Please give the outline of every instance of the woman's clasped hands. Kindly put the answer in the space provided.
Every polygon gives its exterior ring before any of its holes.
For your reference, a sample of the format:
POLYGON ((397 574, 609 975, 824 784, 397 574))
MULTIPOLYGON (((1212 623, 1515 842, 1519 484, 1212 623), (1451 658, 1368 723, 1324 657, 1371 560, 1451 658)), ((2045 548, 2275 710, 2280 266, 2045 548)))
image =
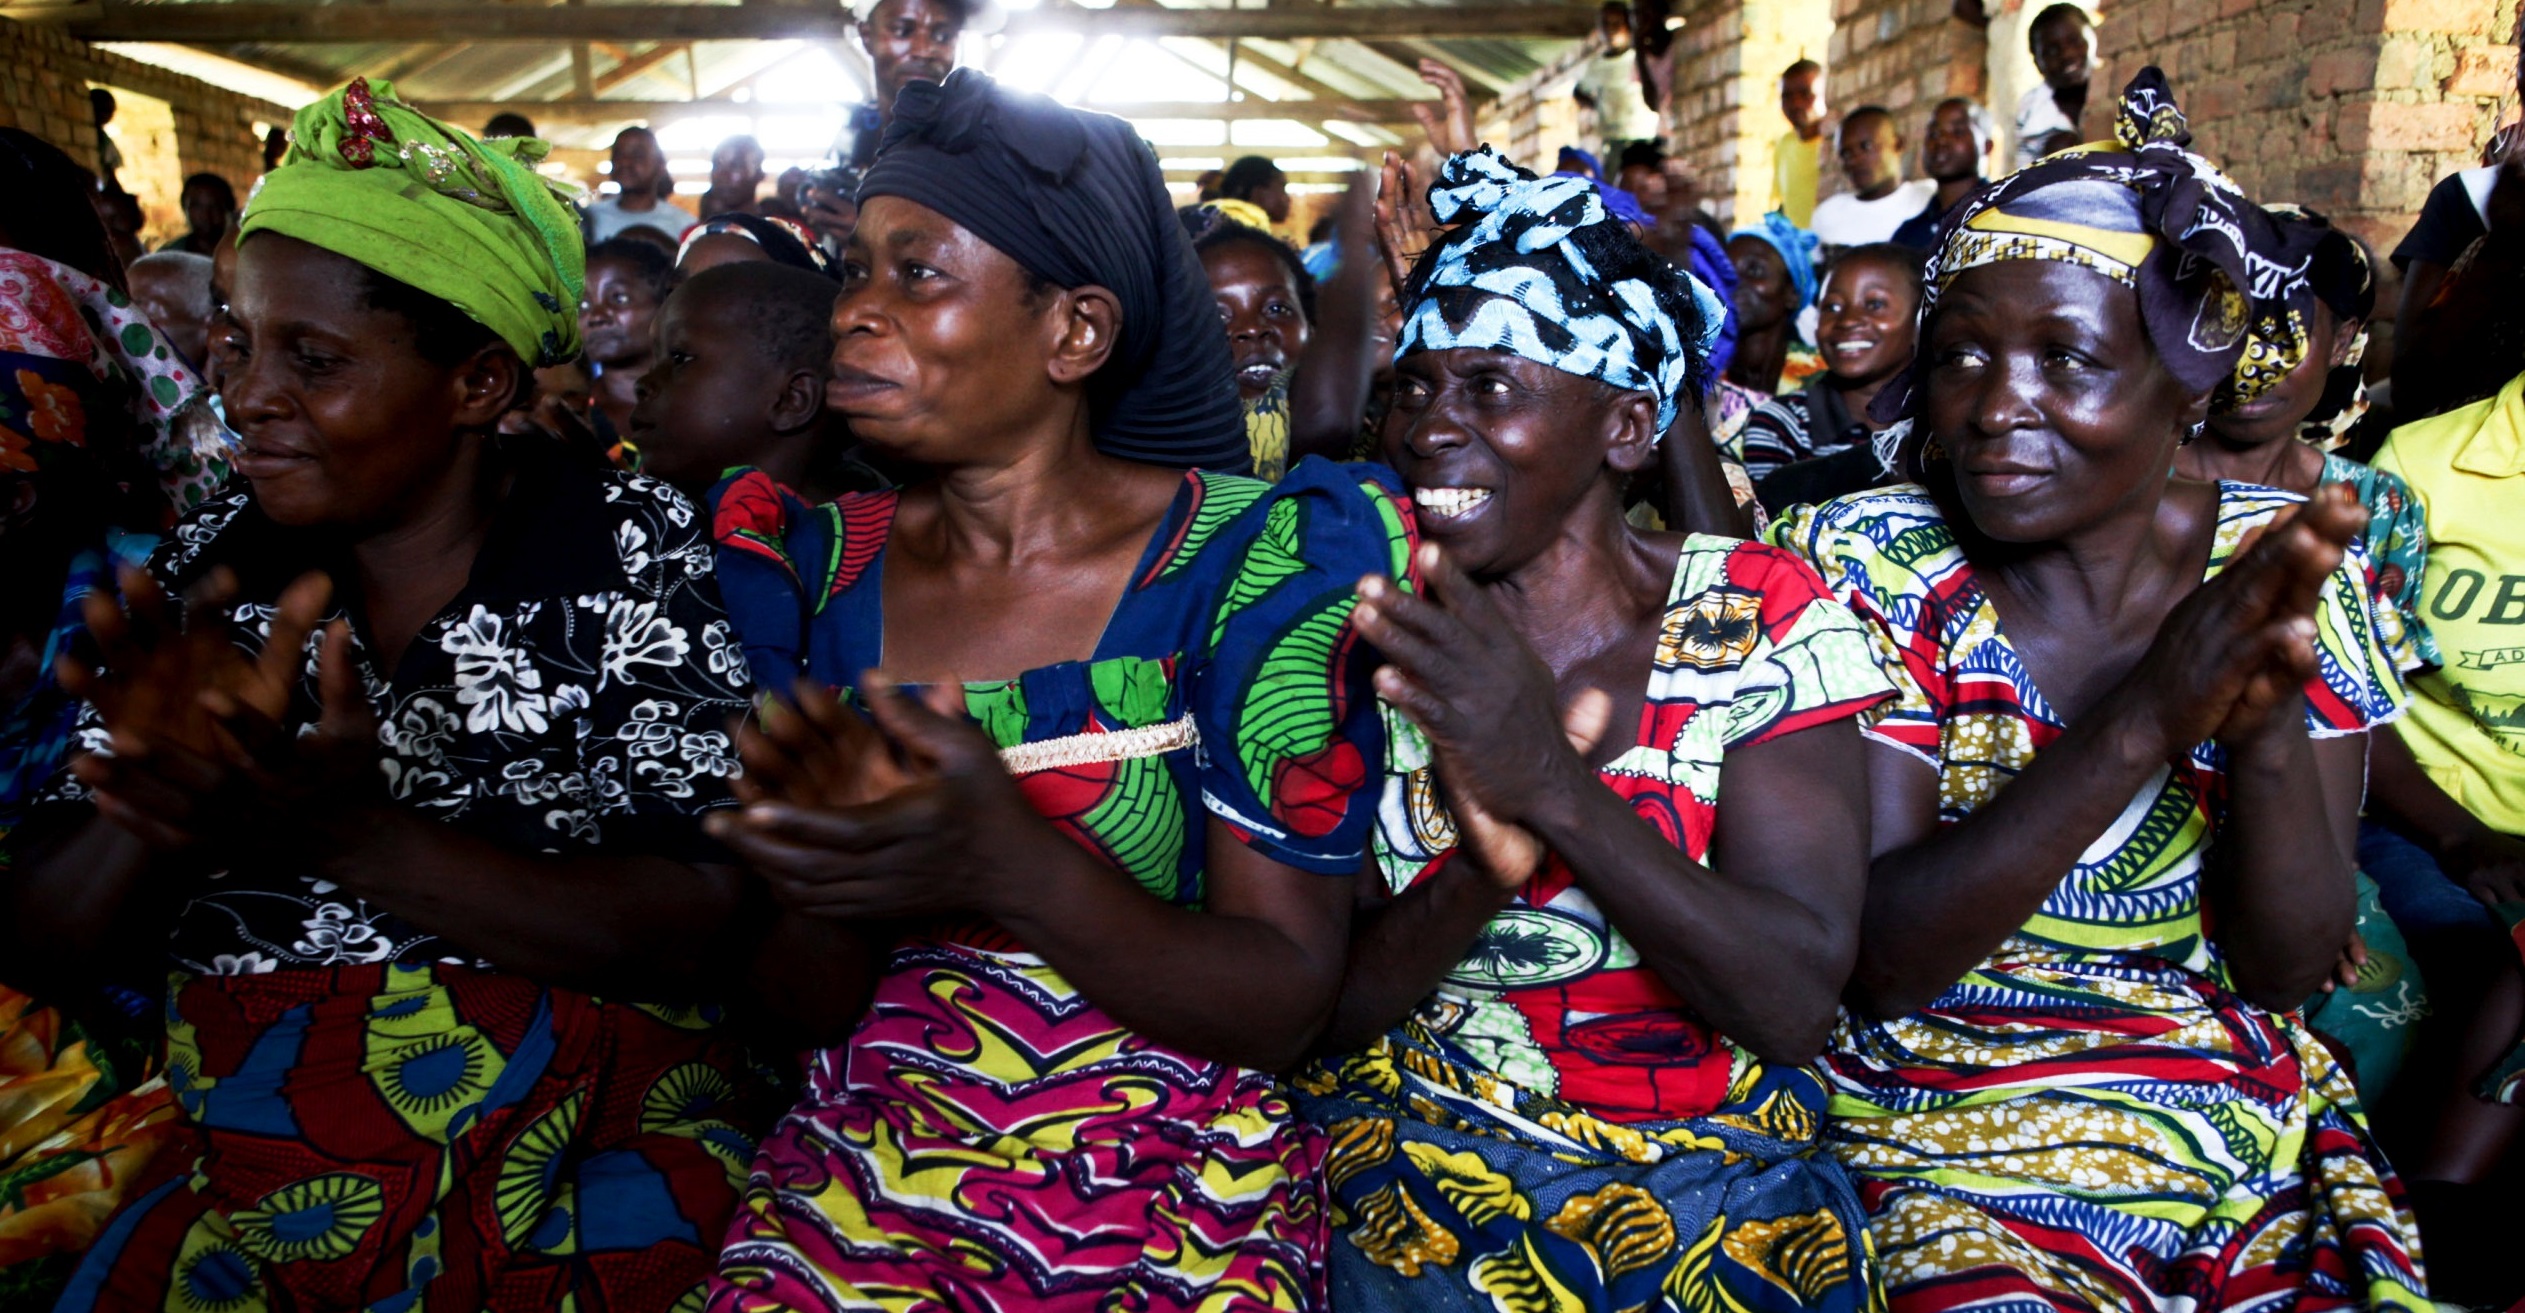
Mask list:
POLYGON ((162 853, 262 847, 320 837, 382 791, 377 758, 377 722, 357 672, 348 622, 336 620, 314 639, 332 596, 331 582, 319 572, 302 576, 280 594, 262 650, 251 657, 235 643, 226 613, 237 590, 234 576, 222 568, 191 589, 178 609, 145 571, 125 570, 119 580, 125 602, 94 593, 84 603, 84 616, 97 648, 97 666, 65 655, 56 672, 65 690, 96 707, 108 750, 76 758, 70 770, 106 819, 162 853), (319 716, 306 732, 289 727, 288 716, 311 638, 319 642, 319 716))
POLYGON ((801 682, 792 703, 765 697, 756 718, 737 732, 744 773, 735 784, 741 807, 711 815, 706 829, 761 874, 779 905, 799 915, 841 919, 898 919, 962 913, 999 914, 1024 890, 1025 853, 1053 835, 1005 768, 991 739, 964 716, 961 684, 945 680, 916 693, 878 671, 870 671, 859 686, 869 714, 863 718, 826 689, 801 682))

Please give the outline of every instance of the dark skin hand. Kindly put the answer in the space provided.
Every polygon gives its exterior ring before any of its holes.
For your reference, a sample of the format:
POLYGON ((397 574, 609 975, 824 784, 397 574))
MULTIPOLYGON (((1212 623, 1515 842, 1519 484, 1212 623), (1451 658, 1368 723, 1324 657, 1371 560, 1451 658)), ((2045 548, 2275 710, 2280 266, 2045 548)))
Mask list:
MULTIPOLYGON (((224 583, 196 594, 194 623, 179 627, 149 580, 130 575, 128 620, 100 600, 88 611, 106 664, 98 671, 64 668, 65 685, 97 706, 118 755, 85 759, 74 768, 97 795, 97 814, 11 872, 13 959, 68 979, 104 968, 99 951, 162 943, 170 876, 200 868, 275 861, 307 868, 510 970, 551 980, 624 983, 649 996, 665 981, 696 979, 739 886, 734 873, 642 857, 548 857, 511 853, 385 803, 364 698, 350 683, 347 629, 327 638, 327 719, 304 739, 279 729, 296 654, 331 593, 321 580, 301 580, 283 594, 267 662, 247 663, 215 618, 224 583), (136 917, 156 928, 126 938, 136 917)), ((232 360, 224 400, 244 443, 237 462, 265 513, 284 525, 330 529, 347 541, 362 604, 351 620, 384 669, 463 587, 507 484, 486 439, 518 389, 524 365, 502 344, 448 366, 421 357, 406 319, 368 304, 357 267, 341 256, 271 233, 244 242, 232 308, 223 326, 232 360)))
POLYGON ((1382 578, 1363 582, 1357 624, 1389 659, 1377 689, 1431 738, 1437 775, 1468 839, 1454 868, 1395 899, 1360 930, 1331 1044, 1355 1048, 1390 1026, 1428 995, 1549 848, 1669 986, 1715 1026, 1766 1059, 1803 1063, 1822 1049, 1853 952, 1866 839, 1855 731, 1846 723, 1804 731, 1730 756, 1715 841, 1727 876, 1686 857, 1601 782, 1595 768, 1633 745, 1680 537, 1636 533, 1621 518, 1620 481, 1654 457, 1654 402, 1499 351, 1419 351, 1398 363, 1398 397, 1385 451, 1421 504, 1428 597, 1413 597, 1382 578))
POLYGON ((1989 803, 1951 827, 1938 825, 1938 772, 1885 744, 1869 744, 1875 850, 1852 1006, 1877 1017, 1903 1016, 1928 1005, 2021 927, 2148 779, 2199 742, 2215 738, 2228 749, 2229 810, 2203 889, 2240 994, 2268 1010, 2293 1009, 2320 985, 2353 930, 2352 856, 2365 744, 2356 736, 2312 742, 2304 730, 2301 686, 2313 673, 2313 606, 2365 514, 2344 491, 2331 489, 2270 528, 2213 581, 2201 582, 2215 525, 2215 488, 2167 475, 2178 436, 2207 411, 2207 395, 2189 394, 2165 372, 2140 326, 2135 296, 2097 275, 2061 263, 2024 261, 1985 266, 1960 276, 1925 332, 1931 368, 1923 420, 1950 455, 1952 487, 1942 494, 2010 640, 2067 730, 1989 803))
MULTIPOLYGON (((1180 473, 1101 457, 1090 443, 1085 385, 1109 356, 1120 320, 1112 293, 1092 286, 1032 296, 1016 263, 934 211, 893 196, 868 204, 848 254, 830 399, 867 443, 938 472, 903 495, 883 568, 886 673, 863 679, 874 725, 829 717, 785 746, 801 779, 865 781, 873 800, 829 806, 830 793, 794 786, 713 826, 767 880, 785 911, 773 935, 815 935, 793 919, 844 919, 858 925, 950 913, 986 915, 1042 956, 1097 1005, 1150 1038, 1214 1060, 1273 1070, 1299 1058, 1330 1011, 1343 964, 1349 889, 1262 857, 1213 820, 1206 833, 1207 907, 1197 911, 1160 902, 1035 813, 989 741, 946 698, 925 704, 902 693, 894 679, 958 689, 965 678, 1006 679, 1040 666, 1087 659, 1182 480, 1180 473)), ((756 961, 757 991, 817 1010, 793 1020, 828 1035, 856 1016, 858 998, 816 995, 824 967, 765 954, 756 961)))

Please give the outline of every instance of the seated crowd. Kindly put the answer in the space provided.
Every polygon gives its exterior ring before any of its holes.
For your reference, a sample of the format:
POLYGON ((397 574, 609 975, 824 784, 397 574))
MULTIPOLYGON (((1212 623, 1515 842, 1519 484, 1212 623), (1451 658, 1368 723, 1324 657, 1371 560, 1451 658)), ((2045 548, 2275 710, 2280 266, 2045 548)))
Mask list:
MULTIPOLYGON (((1472 139, 1460 79, 1432 65, 1434 178, 1390 157, 1293 246, 1287 180, 1257 160, 1181 211, 1126 122, 918 62, 883 95, 883 143, 801 219, 751 208, 762 151, 732 142, 701 208, 661 237, 654 138, 615 142, 624 195, 585 215, 538 172, 544 141, 452 128, 362 78, 307 107, 232 223, 125 267, 76 164, 29 134, 0 129, 0 539, 9 549, 0 709, 0 1305, 88 1310, 544 1310, 699 1313, 881 1309, 2050 1310, 2506 1307, 2525 1071, 2525 770, 2512 755, 2525 547, 2504 498, 2525 471, 2525 361, 2435 367, 2380 399, 2363 382, 2379 276, 2364 246, 2311 211, 2249 199, 2199 154, 2157 69, 2122 90, 2111 139, 2039 152, 1990 182, 1990 116, 1959 99, 1919 124, 1931 180, 1901 184, 1904 124, 1874 108, 1841 121, 1852 192, 1724 232, 1654 147, 1538 175, 1472 139)), ((2501 160, 2475 245, 2399 333, 2510 343, 2525 164, 2501 160)), ((2086 32, 2046 10, 2036 44, 2086 32)))

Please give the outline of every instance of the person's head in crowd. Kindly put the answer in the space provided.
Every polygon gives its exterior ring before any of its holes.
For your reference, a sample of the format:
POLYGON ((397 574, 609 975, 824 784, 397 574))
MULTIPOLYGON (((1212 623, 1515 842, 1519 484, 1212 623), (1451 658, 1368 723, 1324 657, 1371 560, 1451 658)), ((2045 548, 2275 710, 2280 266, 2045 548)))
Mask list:
POLYGON ((88 97, 94 126, 103 128, 112 122, 118 111, 117 101, 110 91, 102 87, 91 87, 88 97))
POLYGON ((1384 457, 1416 492, 1422 530, 1474 578, 1496 578, 1522 567, 1588 515, 1619 529, 1624 483, 1655 461, 1657 444, 1684 405, 1696 406, 1709 381, 1707 354, 1724 312, 1714 293, 1651 251, 1601 204, 1601 192, 1581 178, 1535 176, 1486 148, 1449 158, 1430 192, 1433 213, 1449 229, 1419 258, 1408 279, 1392 409, 1384 429, 1384 457))
POLYGON ((1285 378, 1306 346, 1314 316, 1315 287, 1298 254, 1270 233, 1235 223, 1221 223, 1208 230, 1195 243, 1228 335, 1240 397, 1249 402, 1262 397, 1285 378))
POLYGON ((1225 174, 1223 169, 1209 169, 1198 174, 1195 180, 1196 203, 1210 202, 1218 199, 1225 174))
POLYGON ((1906 141, 1889 110, 1869 104, 1849 112, 1841 124, 1837 140, 1839 162, 1854 192, 1863 200, 1878 200, 1891 193, 1902 181, 1902 156, 1906 141))
POLYGON ((645 224, 635 224, 620 231, 608 242, 628 242, 651 247, 667 257, 671 261, 680 248, 680 239, 660 228, 645 224))
POLYGON ((1576 146, 1563 146, 1557 152, 1554 173, 1583 177, 1596 182, 1604 181, 1601 163, 1594 154, 1576 146))
POLYGON ((267 173, 278 166, 288 147, 287 128, 276 125, 268 129, 262 142, 262 170, 267 173))
POLYGON ((1920 251, 1891 242, 1857 247, 1839 253, 1824 280, 1818 302, 1817 345, 1832 376, 1846 390, 1874 389, 1908 369, 1914 355, 1916 319, 1922 297, 1924 256, 1920 251))
POLYGON ((863 443, 931 468, 1007 462, 1021 455, 1008 444, 1038 442, 1054 416, 1075 415, 1095 448, 1111 458, 1236 471, 1248 460, 1244 426, 1214 296, 1171 204, 1153 156, 1126 122, 1000 86, 976 70, 958 69, 941 85, 914 84, 898 100, 889 143, 867 172, 834 317, 834 379, 827 398, 863 443))
POLYGON ((2087 12, 2076 3, 2053 3, 2038 13, 2027 29, 2030 52, 2044 82, 2056 91, 2087 87, 2095 61, 2092 25, 2087 12))
POLYGON ((685 235, 674 263, 679 278, 728 263, 763 262, 779 264, 822 276, 829 276, 829 266, 811 231, 795 220, 753 214, 731 213, 703 221, 685 235))
POLYGON ((140 235, 147 222, 137 197, 118 188, 91 188, 91 201, 93 212, 105 231, 111 248, 126 266, 147 252, 147 248, 140 235))
POLYGON ((914 82, 941 82, 957 65, 959 40, 967 32, 982 36, 997 28, 1001 12, 992 0, 855 0, 852 7, 859 39, 871 62, 879 112, 890 115, 902 88, 914 82))
POLYGON ((166 251, 145 255, 127 269, 129 293, 140 309, 189 363, 202 368, 206 363, 206 344, 212 310, 212 258, 190 252, 166 251))
POLYGON ((730 466, 761 467, 778 482, 812 496, 819 492, 808 476, 826 436, 825 389, 830 376, 836 284, 819 273, 761 260, 702 269, 681 280, 657 316, 658 362, 640 377, 628 434, 642 455, 641 472, 662 479, 699 500, 730 466))
POLYGON ((624 236, 595 244, 586 250, 585 300, 578 319, 589 359, 604 370, 639 370, 653 359, 655 341, 654 320, 672 279, 672 254, 653 243, 624 236))
POLYGON ((1921 145, 1921 161, 1924 175, 1944 186, 1981 179, 1995 135, 1989 112, 1968 97, 1951 97, 1938 103, 1928 119, 1921 145))
MULTIPOLYGON (((2286 285, 2292 270, 2312 267, 2313 232, 2285 229, 2188 149, 2188 128, 2156 69, 2148 68, 2124 91, 2116 130, 2124 149, 2049 158, 1971 196, 1946 227, 1922 315, 1919 366, 1908 381, 1916 423, 1913 461, 1924 461, 1982 532, 2002 542, 2053 542, 2108 514, 2137 491, 2161 498, 2177 449, 2213 411, 2249 408, 2297 367, 2309 345, 2286 320, 2252 314, 2257 275, 2286 285), (2030 426, 1989 424, 1986 416, 2021 409, 2040 421, 2030 426), (2001 461, 2019 473, 1975 473, 2001 461)), ((2285 301, 2286 289, 2259 288, 2285 301)))
POLYGON ((1259 156, 1246 156, 1233 161, 1223 173, 1219 188, 1219 199, 1247 202, 1261 209, 1274 225, 1287 222, 1291 206, 1285 173, 1267 158, 1259 156))
POLYGON ((1625 146, 1619 158, 1617 174, 1619 188, 1637 199, 1642 208, 1653 216, 1662 216, 1666 211, 1669 200, 1662 149, 1655 142, 1635 142, 1625 146))
POLYGON ((204 322, 205 356, 201 363, 206 380, 214 392, 222 385, 230 359, 226 334, 220 328, 228 313, 232 290, 235 284, 239 237, 237 225, 233 224, 212 250, 209 276, 211 305, 204 322))
POLYGON ((626 209, 640 210, 650 209, 658 198, 658 185, 667 177, 666 160, 654 134, 649 128, 635 125, 621 130, 611 142, 609 179, 618 187, 618 200, 626 209))
POLYGON ((1739 276, 1735 302, 1741 331, 1748 335, 1781 330, 1790 326, 1819 293, 1819 282, 1815 268, 1813 237, 1789 224, 1783 215, 1767 215, 1762 225, 1734 233, 1727 241, 1727 253, 1739 276))
POLYGON ((185 178, 180 194, 180 204, 190 227, 189 241, 198 239, 203 252, 223 233, 238 211, 237 197, 233 187, 225 178, 215 173, 201 172, 185 178))
POLYGON ((1812 139, 1820 133, 1825 114, 1823 68, 1812 59, 1799 59, 1786 68, 1780 77, 1780 105, 1783 116, 1802 138, 1812 139))
POLYGON ((754 136, 742 134, 724 139, 714 150, 711 159, 710 184, 702 203, 705 218, 732 211, 750 210, 756 201, 765 177, 763 148, 754 136))
POLYGON ((63 265, 115 288, 126 287, 126 269, 101 219, 95 175, 48 142, 16 127, 0 127, 0 191, 12 199, 0 208, 0 246, 20 250, 63 265))
POLYGON ((2296 303, 2270 303, 2261 312, 2267 316, 2294 312, 2305 325, 2305 355, 2265 391, 2250 400, 2213 406, 2207 434, 2229 447, 2260 447, 2277 440, 2300 438, 2328 448, 2364 408, 2359 363, 2365 328, 2374 311, 2376 292, 2371 260, 2355 238, 2331 225, 2323 216, 2292 206, 2272 206, 2271 215, 2288 238, 2313 242, 2313 254, 2296 303))
POLYGON ((506 111, 493 115, 485 125, 482 136, 485 140, 516 137, 533 137, 537 135, 535 125, 525 115, 511 111, 506 111))
POLYGON ((582 345, 574 309, 582 288, 582 252, 571 207, 536 170, 541 143, 481 142, 372 91, 361 78, 300 112, 289 157, 263 184, 240 225, 236 272, 222 331, 233 340, 224 392, 228 421, 244 440, 239 465, 265 515, 284 525, 324 525, 364 538, 484 497, 499 418, 531 397, 534 369, 570 359, 582 345), (404 146, 431 145, 434 170, 406 169, 404 146))

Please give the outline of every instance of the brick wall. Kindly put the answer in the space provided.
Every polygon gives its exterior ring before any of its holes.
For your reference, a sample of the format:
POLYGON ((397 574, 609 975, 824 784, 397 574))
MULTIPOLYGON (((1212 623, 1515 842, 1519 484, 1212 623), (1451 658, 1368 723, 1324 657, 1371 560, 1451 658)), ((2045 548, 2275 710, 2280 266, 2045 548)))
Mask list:
POLYGON ((2138 68, 2152 61, 2164 68, 2193 124, 2197 149, 2229 171, 2258 200, 2299 202, 2326 213, 2385 253, 2406 232, 2435 180, 2477 162, 2514 87, 2519 0, 2104 0, 2098 48, 2106 63, 2097 73, 2087 125, 2094 136, 2109 122, 2109 96, 2138 68))
MULTIPOLYGON (((0 20, 0 103, 0 126, 17 126, 52 143, 86 167, 96 168, 95 134, 87 95, 92 81, 167 101, 171 111, 181 173, 213 171, 231 180, 241 195, 261 171, 261 147, 253 126, 258 121, 285 125, 293 115, 282 107, 95 48, 52 25, 0 20)), ((142 195, 157 217, 174 199, 142 195)))

